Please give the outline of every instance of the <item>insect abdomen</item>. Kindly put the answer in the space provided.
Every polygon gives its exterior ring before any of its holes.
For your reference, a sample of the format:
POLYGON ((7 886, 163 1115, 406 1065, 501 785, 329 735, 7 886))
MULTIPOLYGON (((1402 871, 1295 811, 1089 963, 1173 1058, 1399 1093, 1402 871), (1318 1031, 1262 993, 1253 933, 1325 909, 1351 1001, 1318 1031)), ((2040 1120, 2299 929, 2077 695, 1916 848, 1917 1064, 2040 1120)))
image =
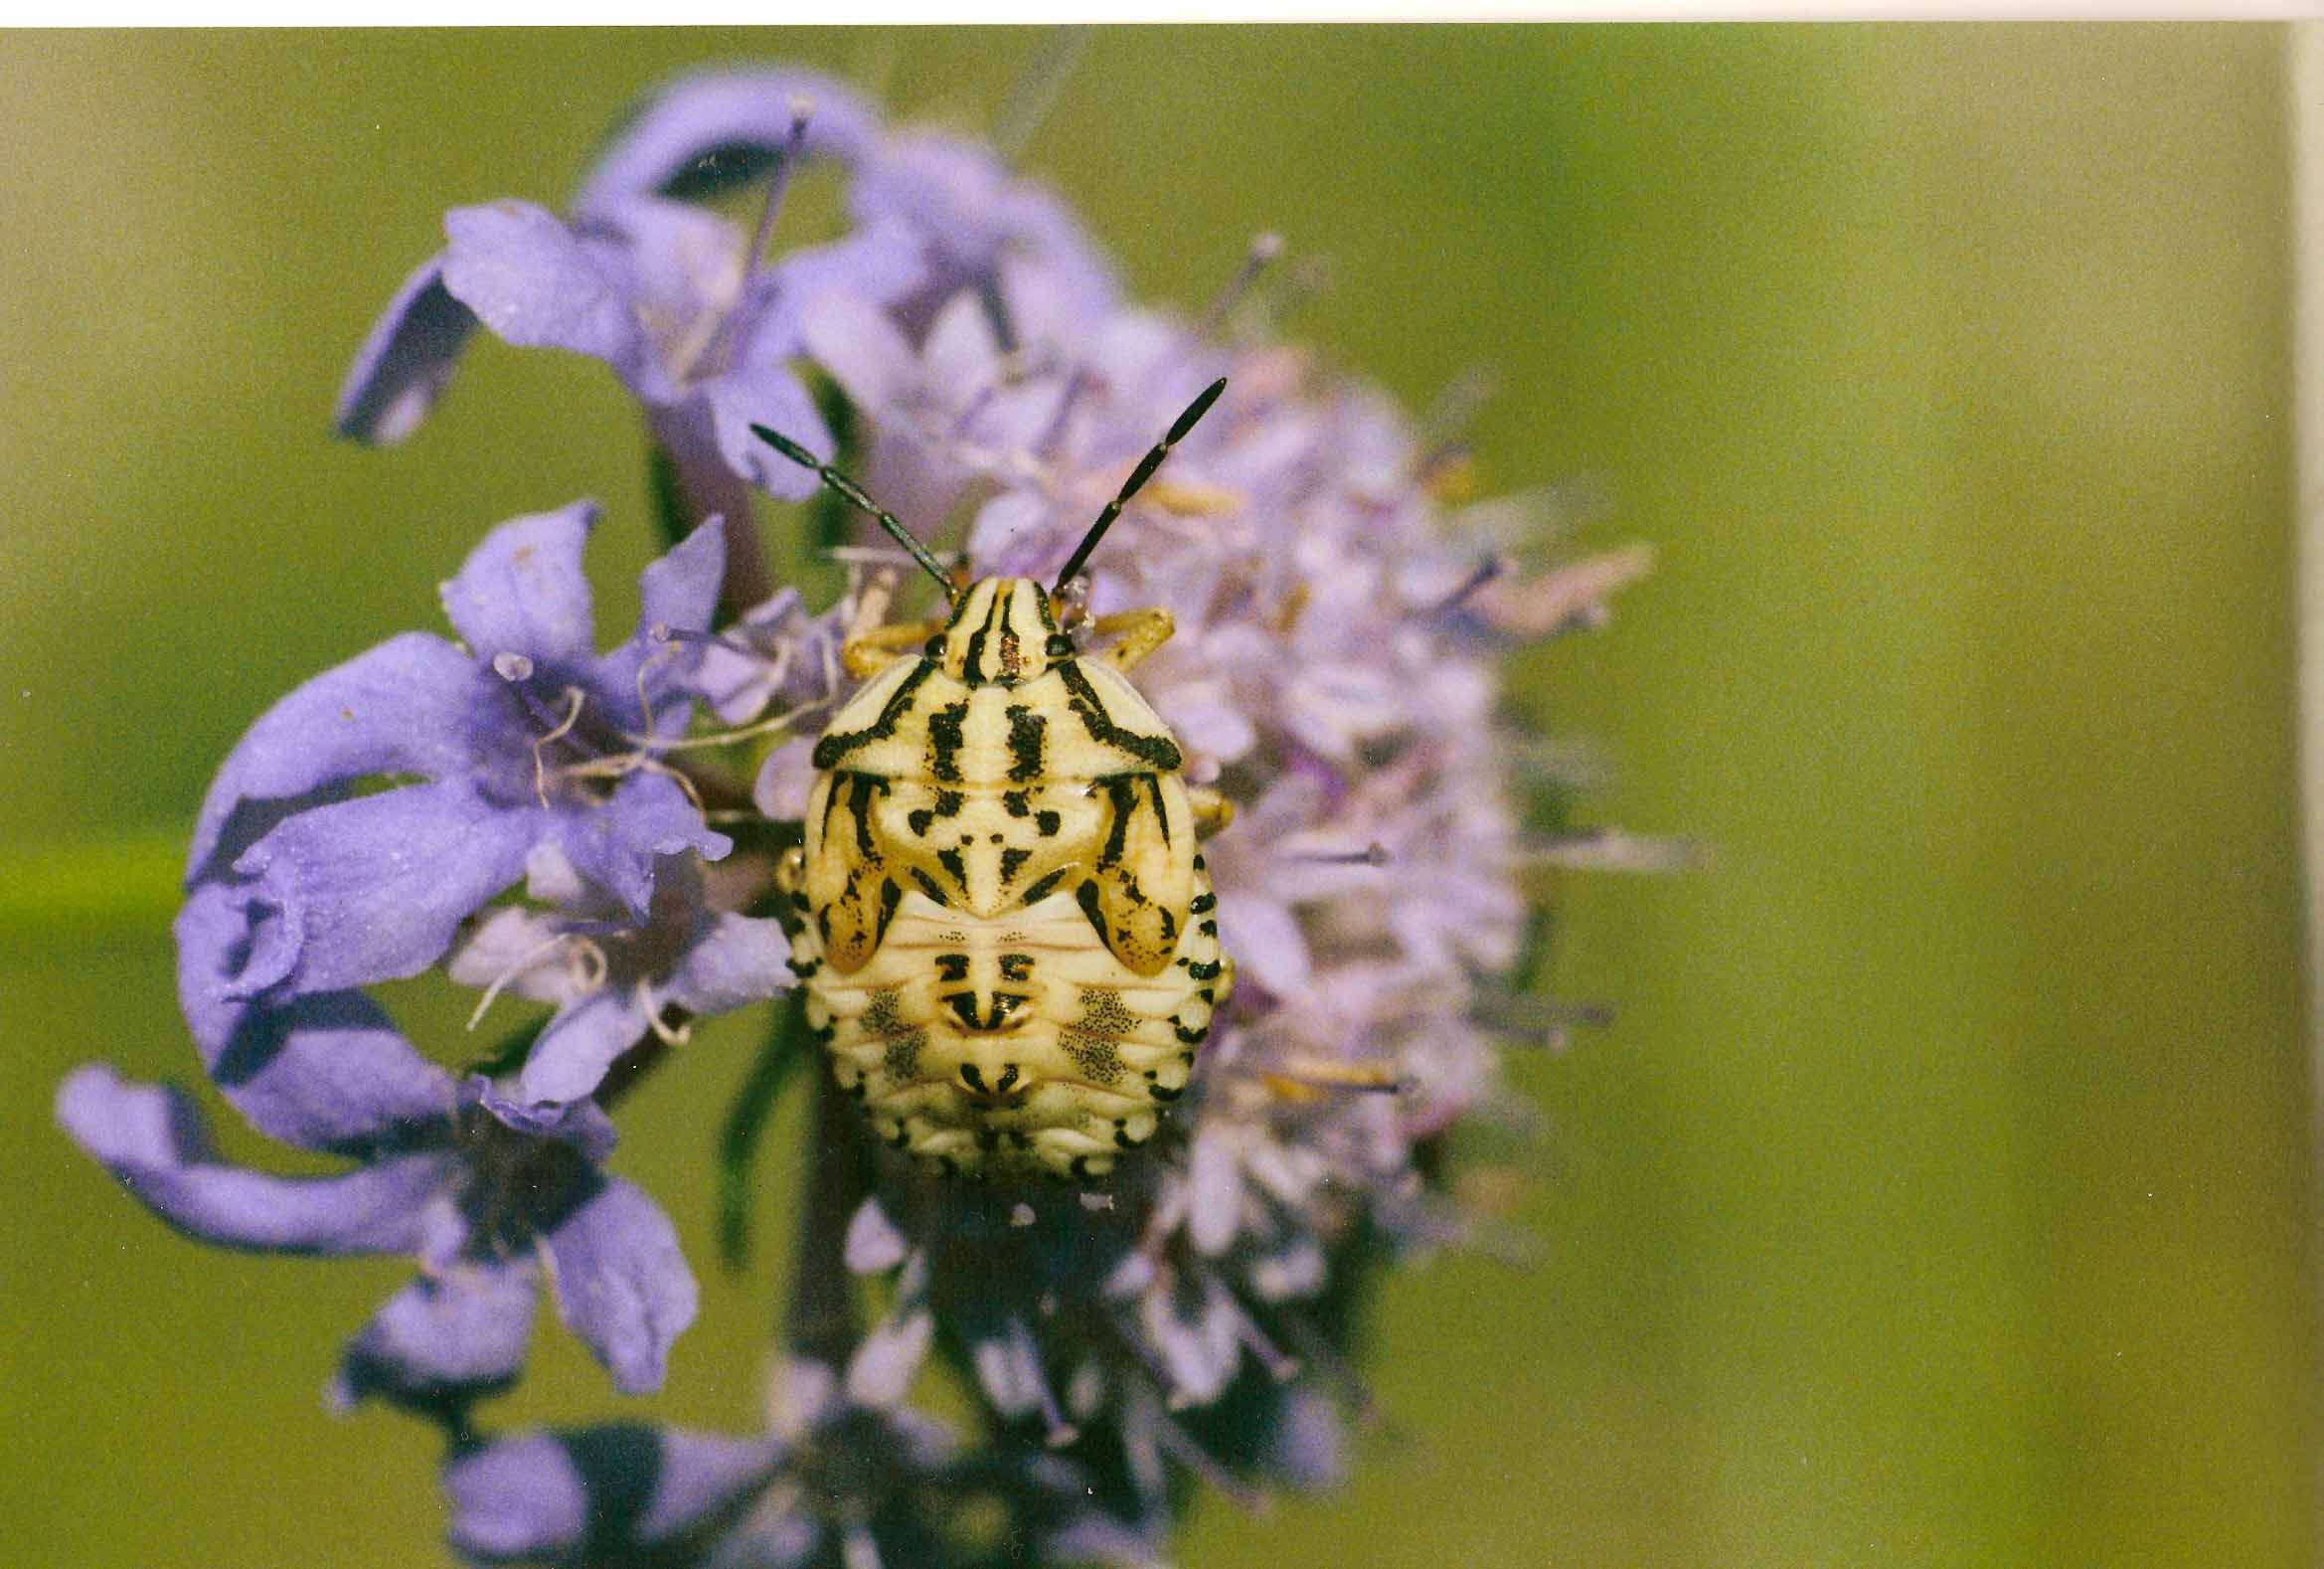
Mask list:
POLYGON ((903 1148, 961 1170, 1033 1171, 1081 1176, 1103 1174, 1118 1153, 1151 1137, 1163 1110, 1183 1093, 1222 992, 1222 960, 1214 928, 1194 922, 1174 962, 1152 976, 1136 975, 1095 940, 1076 895, 1062 891, 1000 919, 965 918, 916 892, 906 895, 874 959, 850 976, 819 968, 809 978, 809 1022, 826 1035, 840 1084, 863 1101, 877 1133, 903 1148))
POLYGON ((1229 976, 1209 909, 1175 739, 1118 673, 1068 659, 1023 686, 965 685, 924 660, 873 682, 840 715, 816 751, 823 768, 806 819, 806 927, 794 947, 807 973, 809 1020, 829 1045, 840 1084, 862 1099, 876 1131, 903 1148, 957 1169, 1095 1175, 1155 1132, 1160 1112, 1183 1092, 1229 976))

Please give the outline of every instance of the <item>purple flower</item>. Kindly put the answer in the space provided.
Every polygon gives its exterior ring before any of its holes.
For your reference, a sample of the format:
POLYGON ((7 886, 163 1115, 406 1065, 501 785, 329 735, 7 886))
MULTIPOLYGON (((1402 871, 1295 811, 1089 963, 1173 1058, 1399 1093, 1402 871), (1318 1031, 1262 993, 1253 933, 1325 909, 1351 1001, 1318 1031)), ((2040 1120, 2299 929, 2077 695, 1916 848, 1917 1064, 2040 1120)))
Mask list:
MULTIPOLYGON (((480 1076, 459 1083, 377 1031, 368 1041, 371 1077, 335 1076, 326 1087, 344 1122, 373 1130, 355 1165, 333 1176, 287 1177, 232 1165, 219 1159, 194 1101, 173 1087, 130 1084, 102 1064, 80 1069, 61 1086, 56 1111, 63 1128, 157 1216, 191 1238, 237 1249, 310 1256, 414 1254, 420 1274, 386 1303, 346 1347, 330 1394, 337 1404, 373 1395, 458 1421, 472 1399, 507 1386, 523 1364, 542 1273, 549 1274, 562 1317, 629 1393, 659 1387, 671 1342, 694 1318, 697 1292, 667 1217, 639 1189, 598 1169, 615 1138, 609 1123, 589 1102, 540 1115, 509 1104, 480 1076), (422 1112, 408 1091, 424 1084, 433 1104, 422 1112), (396 1075, 378 1071, 394 1055, 396 1075)), ((318 1041, 285 1043, 313 1080, 318 1041)), ((276 1018, 263 1026, 295 1037, 324 1027, 276 1018)))
POLYGON ((1158 1509, 1132 1525, 1105 1512, 1084 1470, 1058 1456, 1027 1452, 959 1454, 943 1428, 908 1410, 886 1411, 836 1396, 825 1401, 809 1427, 747 1438, 629 1424, 512 1434, 459 1456, 444 1471, 452 1547, 470 1562, 484 1565, 537 1564, 559 1569, 625 1569, 645 1563, 668 1569, 943 1569, 993 1561, 949 1535, 960 1504, 975 1496, 1008 1509, 1006 1540, 1041 1544, 1037 1562, 1159 1564, 1166 1514, 1158 1509))
POLYGON ((790 364, 805 351, 799 328, 802 306, 819 292, 843 287, 874 299, 894 298, 917 282, 919 266, 896 235, 877 229, 760 266, 734 226, 712 213, 675 202, 641 199, 596 207, 568 225, 538 206, 509 200, 447 213, 442 284, 490 330, 515 346, 562 348, 605 362, 646 409, 654 431, 684 468, 713 454, 726 471, 782 497, 809 494, 815 481, 749 435, 752 423, 792 433, 821 447, 830 441, 813 401, 790 364))
MULTIPOLYGON (((744 71, 690 76, 643 101, 577 193, 573 211, 591 234, 601 232, 585 222, 598 213, 617 214, 657 197, 708 194, 761 174, 793 153, 855 161, 874 132, 873 117, 855 97, 829 80, 809 73, 744 71), (797 124, 802 106, 812 106, 804 124, 797 124)), ((378 444, 395 444, 413 433, 446 385, 477 316, 476 302, 446 277, 447 251, 420 264, 398 291, 369 334, 342 389, 334 419, 339 434, 378 444)), ((494 261, 537 282, 582 283, 573 302, 550 307, 568 331, 598 347, 626 336, 585 261, 576 265, 572 248, 543 232, 531 248, 517 235, 494 254, 470 250, 470 267, 488 271, 494 261)), ((659 282, 684 286, 689 277, 683 263, 659 282)), ((640 290, 630 303, 666 302, 667 295, 640 290)), ((488 296, 505 309, 506 286, 488 296)))
POLYGON ((1001 291, 1033 313, 1024 316, 1002 304, 1002 335, 1012 349, 1034 344, 1068 344, 1102 321, 1119 303, 1113 267, 1056 193, 1016 175, 984 146, 932 132, 915 132, 884 137, 862 158, 850 196, 851 211, 868 226, 898 225, 912 238, 926 268, 925 281, 898 304, 898 314, 915 335, 949 299, 964 289, 994 297, 1001 291))
POLYGON ((816 1362, 790 1364, 777 1375, 783 1410, 763 1436, 747 1439, 630 1425, 511 1435, 457 1458, 445 1470, 452 1546, 472 1562, 545 1564, 562 1569, 607 1569, 647 1562, 683 1569, 771 1569, 813 1565, 940 1565, 958 1561, 946 1551, 941 1532, 968 1479, 955 1467, 953 1439, 943 1427, 897 1403, 903 1387, 891 1370, 866 1364, 893 1358, 889 1348, 867 1343, 842 1377, 816 1362))
POLYGON ((639 1563, 708 1564, 717 1528, 743 1510, 775 1470, 780 1451, 773 1442, 620 1423, 561 1433, 531 1432, 503 1438, 453 1461, 443 1481, 451 1505, 450 1541, 463 1558, 483 1564, 538 1563, 569 1569, 607 1569, 639 1563))
POLYGON ((793 144, 794 126, 807 109, 796 147, 804 157, 826 157, 851 165, 861 158, 879 128, 876 113, 832 78, 813 72, 786 68, 708 71, 688 74, 662 86, 631 108, 575 194, 573 211, 587 213, 641 196, 703 198, 758 180, 793 144))
POLYGON ((646 922, 633 926, 619 902, 581 877, 558 845, 537 845, 528 864, 528 893, 557 906, 555 912, 504 906, 483 921, 449 962, 449 978, 558 1004, 531 1051, 519 1083, 521 1099, 533 1103, 569 1103, 590 1094, 614 1059, 652 1031, 679 1038, 661 1018, 666 1007, 690 1016, 720 1014, 772 996, 789 984, 788 948, 778 922, 715 909, 707 902, 699 865, 691 854, 661 857, 646 922))
MULTIPOLYGON (((1464 476, 1454 431, 1417 434, 1380 393, 1314 377, 1308 355, 1250 338, 1273 301, 1245 297, 1271 239, 1197 325, 1124 305, 1111 267, 1062 202, 984 147, 931 133, 891 134, 829 82, 745 71, 687 78, 647 100, 560 214, 516 200, 450 211, 445 249, 410 276, 358 355, 337 411, 342 433, 381 443, 408 436, 442 391, 471 329, 603 362, 637 402, 685 512, 709 520, 646 572, 635 633, 600 655, 582 566, 585 505, 495 529, 442 593, 458 641, 413 632, 316 677, 257 721, 226 762, 198 820, 178 934, 180 1001, 214 1084, 264 1134, 348 1162, 334 1176, 281 1177, 221 1162, 189 1098, 88 1067, 64 1085, 59 1120, 142 1201, 185 1234, 239 1248, 317 1255, 410 1253, 420 1271, 345 1348, 335 1396, 379 1395, 447 1420, 453 1544, 479 1563, 746 1566, 988 1563, 993 1546, 956 1535, 971 1500, 1035 1557, 1152 1563, 1194 1478, 1237 1496, 1336 1481, 1347 1463, 1342 1413, 1370 1414, 1343 1352, 1371 1261, 1475 1235, 1439 1135, 1500 1097, 1498 1040, 1587 1013, 1506 990, 1526 929, 1526 867, 1639 863, 1636 840, 1521 835, 1494 656, 1512 641, 1594 624, 1644 554, 1613 552, 1516 580, 1517 532, 1449 501, 1464 476), (1158 606, 1177 627, 1134 678, 1183 743, 1188 783, 1217 787, 1237 816, 1206 848, 1221 937, 1237 968, 1166 1134, 1096 1184, 935 1184, 877 1147, 821 1075, 781 1368, 757 1438, 617 1426, 484 1438, 467 1409, 520 1369, 546 1269, 562 1314, 628 1390, 654 1387, 696 1296, 669 1223, 642 1193, 604 1172, 618 1088, 671 1053, 692 1019, 766 999, 787 983, 787 944, 763 909, 811 784, 814 732, 855 685, 838 650, 892 596, 883 553, 849 553, 850 592, 822 612, 762 581, 751 492, 803 498, 817 482, 749 434, 758 425, 830 451, 810 386, 844 395, 849 467, 890 507, 931 529, 968 496, 967 568, 1007 576, 1053 573, 1195 391, 1225 375, 1233 392, 1175 450, 1072 589, 1065 634, 1097 651, 1089 618, 1158 606), (458 1081, 417 1054, 361 988, 443 962, 451 980, 551 1005, 520 1066, 458 1081), (841 164, 852 230, 831 246, 767 255, 786 176, 803 155, 841 164), (926 1355, 940 1344, 984 1409, 984 1442, 964 1454, 907 1402, 926 1355), (755 235, 693 203, 763 179, 768 191, 755 235), (885 1316, 861 1332, 854 1276, 890 1276, 885 1316)), ((722 1179, 736 1187, 802 1021, 778 1023, 724 1132, 722 1179)))
POLYGON ((786 588, 747 612, 705 644, 692 684, 723 722, 741 727, 759 719, 771 705, 787 712, 811 712, 834 702, 845 678, 838 662, 849 609, 845 601, 819 616, 807 611, 797 589, 786 588))
POLYGON ((1066 391, 1062 378, 1029 373, 1027 353, 1003 343, 986 296, 972 289, 955 293, 939 308, 916 348, 893 314, 854 292, 826 291, 810 302, 802 321, 804 341, 876 432, 864 478, 885 503, 909 516, 938 520, 946 514, 973 476, 997 463, 1026 463, 1041 433, 1054 422, 1066 391))
POLYGON ((227 760, 202 808, 189 861, 189 882, 206 910, 238 910, 248 934, 205 982, 219 998, 288 1001, 419 972, 444 955, 460 922, 520 876, 535 850, 550 846, 636 926, 649 924, 657 867, 685 850, 716 858, 730 848, 656 757, 688 722, 681 686, 695 646, 669 636, 707 626, 723 555, 720 529, 702 529, 644 572, 641 624, 629 640, 600 657, 592 647, 589 594, 580 560, 594 509, 580 504, 496 528, 443 591, 444 609, 468 646, 417 633, 401 635, 305 684, 259 719, 227 760), (381 780, 414 781, 365 794, 357 787, 381 780))

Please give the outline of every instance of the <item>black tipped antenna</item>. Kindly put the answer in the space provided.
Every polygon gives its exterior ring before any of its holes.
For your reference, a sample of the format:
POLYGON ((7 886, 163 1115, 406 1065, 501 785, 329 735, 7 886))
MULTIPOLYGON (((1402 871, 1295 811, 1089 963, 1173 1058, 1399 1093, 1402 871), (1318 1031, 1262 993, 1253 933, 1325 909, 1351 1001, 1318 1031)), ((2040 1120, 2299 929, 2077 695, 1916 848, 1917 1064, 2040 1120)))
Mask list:
POLYGON ((949 575, 929 551, 894 514, 882 507, 853 480, 821 460, 798 443, 771 429, 753 424, 748 428, 757 436, 789 460, 817 474, 824 485, 873 518, 941 586, 948 603, 957 593, 949 575))
POLYGON ((1144 456, 1114 498, 1109 501, 1072 554, 1050 593, 1061 594, 1081 568, 1128 501, 1146 484, 1175 445, 1184 438, 1225 391, 1228 379, 1221 377, 1200 394, 1177 419, 1161 441, 1144 456))

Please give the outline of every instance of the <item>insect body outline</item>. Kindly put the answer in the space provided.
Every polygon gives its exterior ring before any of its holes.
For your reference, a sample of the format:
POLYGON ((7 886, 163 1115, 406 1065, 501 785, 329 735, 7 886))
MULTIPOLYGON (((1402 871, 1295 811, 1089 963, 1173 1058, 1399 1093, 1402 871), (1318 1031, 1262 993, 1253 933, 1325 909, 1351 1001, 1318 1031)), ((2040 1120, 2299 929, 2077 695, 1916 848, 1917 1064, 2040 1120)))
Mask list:
POLYGON ((803 845, 784 860, 780 880, 793 905, 793 966, 803 978, 807 1022, 880 1136, 944 1171, 1095 1177, 1152 1135, 1186 1086, 1234 971, 1219 943, 1215 895, 1197 842, 1233 815, 1223 797, 1185 784, 1178 741, 1124 674, 1172 635, 1170 613, 1154 608, 1092 619, 1110 646, 1082 653, 1061 623, 1062 592, 1124 504, 1225 388, 1220 381, 1194 402, 1101 513, 1050 591, 1025 578, 983 578, 957 591, 923 547, 856 486, 776 432, 759 436, 879 520, 945 588, 951 610, 943 621, 860 627, 842 650, 850 672, 868 678, 816 742, 803 845))

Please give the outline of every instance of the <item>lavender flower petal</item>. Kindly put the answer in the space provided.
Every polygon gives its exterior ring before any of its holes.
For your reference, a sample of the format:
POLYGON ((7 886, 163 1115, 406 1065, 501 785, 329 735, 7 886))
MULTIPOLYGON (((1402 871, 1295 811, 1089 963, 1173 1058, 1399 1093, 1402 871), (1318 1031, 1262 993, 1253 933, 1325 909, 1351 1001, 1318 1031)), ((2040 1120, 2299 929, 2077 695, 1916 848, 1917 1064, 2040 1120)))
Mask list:
POLYGON ((843 1247, 843 1259, 850 1272, 857 1274, 882 1274, 902 1263, 909 1249, 908 1240, 887 1214, 877 1197, 866 1197, 851 1216, 843 1247))
POLYGON ((828 77, 802 70, 706 72, 689 75, 648 96, 611 140, 575 195, 572 210, 581 214, 641 196, 708 196, 759 178, 787 138, 801 102, 811 106, 802 141, 805 153, 851 161, 861 157, 877 127, 876 117, 855 94, 828 77))
POLYGON ((659 859, 692 851, 711 861, 721 859, 732 850, 733 840, 708 828, 699 809, 674 781, 660 774, 639 772, 624 777, 603 805, 560 812, 547 838, 561 850, 581 877, 613 895, 637 925, 648 919, 659 859))
POLYGON ((619 1178, 607 1178, 568 1214, 547 1229, 545 1240, 560 1315, 610 1371, 617 1389, 637 1394, 661 1387, 671 1343, 694 1320, 698 1303, 697 1287, 666 1214, 637 1187, 619 1178))
POLYGON ((538 1036, 518 1082, 518 1094, 527 1104, 555 1106, 576 1102, 593 1093, 614 1061, 648 1034, 653 1008, 634 984, 601 986, 565 1005, 538 1036))
POLYGON ((1235 956, 1238 966, 1269 991, 1281 996, 1292 996, 1303 992, 1310 978, 1311 965, 1307 948, 1296 919, 1283 904, 1247 888, 1234 902, 1221 904, 1218 913, 1223 945, 1235 956))
POLYGON ((413 786, 310 809, 280 823, 236 863, 237 873, 255 882, 249 897, 276 913, 256 929, 249 963, 236 985, 242 996, 278 986, 291 995, 334 991, 421 972, 446 952, 461 920, 518 877, 537 829, 530 813, 509 811, 482 797, 466 780, 413 786))
POLYGON ((536 1431, 505 1438, 453 1460, 443 1475, 451 1509, 449 1541, 463 1556, 480 1563, 534 1561, 562 1565, 628 1563, 721 1515, 768 1475, 779 1453, 771 1442, 622 1424, 555 1434, 536 1431))
POLYGON ((1112 269, 1063 203, 1052 193, 1014 176, 987 149, 933 132, 889 137, 864 164, 850 193, 851 211, 863 222, 897 221, 912 227, 928 251, 935 303, 978 277, 996 279, 1003 253, 1014 253, 1034 269, 1061 304, 1061 317, 1095 324, 1118 300, 1112 269))
MULTIPOLYGON (((650 643, 657 628, 707 631, 715 612, 726 560, 726 523, 715 518, 704 523, 657 560, 647 566, 640 576, 641 609, 635 640, 650 643)), ((734 527, 746 527, 747 520, 739 520, 734 527)))
POLYGON ((766 999, 788 989, 791 977, 787 964, 789 947, 778 920, 751 918, 721 912, 694 943, 667 981, 667 999, 699 1015, 716 1015, 766 999))
POLYGON ((251 942, 251 914, 244 892, 216 884, 197 887, 176 922, 179 999, 205 1066, 229 1101, 261 1132, 297 1147, 356 1150, 404 1128, 442 1120, 454 1102, 451 1078, 419 1055, 371 1000, 356 992, 330 993, 257 1006, 244 999, 243 973, 251 942))
POLYGON ((578 668, 593 655, 591 598, 582 566, 583 547, 598 510, 584 500, 556 511, 516 518, 495 528, 469 556, 456 577, 441 587, 442 610, 478 659, 489 664, 502 653, 514 654, 541 668, 578 668))
POLYGON ((917 239, 904 224, 880 221, 827 245, 789 253, 773 265, 753 274, 746 283, 737 318, 745 325, 740 338, 739 364, 762 364, 794 358, 804 352, 803 323, 818 297, 833 290, 887 307, 925 285, 928 273, 917 239))
POLYGON ((706 399, 718 448, 728 467, 778 498, 796 500, 814 493, 819 483, 813 473, 780 457, 748 429, 754 424, 783 433, 818 452, 830 451, 831 436, 811 397, 789 369, 778 365, 741 368, 702 384, 701 395, 706 399))
POLYGON ((188 865, 189 881, 215 876, 286 815, 334 798, 345 783, 368 776, 411 773, 436 777, 459 770, 467 754, 461 740, 464 716, 474 701, 478 679, 475 662, 440 637, 415 632, 400 635, 313 678, 274 704, 240 740, 212 784, 197 819, 188 865))
POLYGON ((752 786, 752 803, 759 812, 770 819, 797 821, 804 816, 816 775, 811 762, 815 738, 807 735, 787 741, 769 753, 752 786))
POLYGON ((1346 1427, 1329 1398, 1313 1386, 1298 1386, 1280 1390, 1262 1439, 1267 1469, 1301 1490, 1322 1491, 1344 1483, 1348 1469, 1346 1427))
POLYGON ((327 1177, 280 1177, 226 1164, 219 1160, 198 1106, 176 1087, 126 1083, 108 1066, 94 1065, 74 1072, 60 1087, 55 1114, 66 1132, 163 1221, 196 1240, 250 1251, 326 1256, 409 1252, 416 1245, 420 1206, 443 1179, 447 1156, 439 1151, 413 1153, 327 1177))
POLYGON ((439 1276, 415 1278, 387 1302, 347 1345, 327 1396, 334 1408, 343 1410, 372 1396, 424 1409, 434 1409, 506 1387, 520 1372, 529 1343, 537 1297, 534 1266, 462 1263, 439 1276))
POLYGON ((628 380, 646 362, 647 345, 623 279, 577 238, 558 217, 533 204, 505 199, 494 203, 451 210, 445 217, 444 287, 493 332, 512 345, 561 348, 602 360, 628 380))
POLYGON ((879 409, 900 403, 916 387, 919 375, 918 361, 904 333, 876 303, 850 290, 828 290, 811 297, 801 309, 800 330, 804 346, 859 406, 879 409))
POLYGON ((359 351, 338 396, 332 424, 339 435, 376 445, 392 445, 404 440, 426 415, 447 384, 476 317, 442 285, 443 258, 440 254, 415 267, 379 316, 359 351))
POLYGON ((873 1329, 859 1345, 850 1360, 843 1384, 850 1402, 877 1410, 891 1410, 901 1404, 932 1340, 934 1317, 925 1306, 905 1307, 873 1329))
POLYGON ((474 1074, 461 1085, 461 1104, 477 1104, 504 1127, 516 1133, 569 1145, 593 1167, 610 1157, 618 1135, 608 1115, 593 1101, 581 1100, 562 1105, 528 1105, 500 1094, 488 1078, 474 1074))
MULTIPOLYGON (((670 632, 707 632, 716 610, 726 559, 727 527, 723 519, 709 519, 645 569, 640 578, 641 613, 632 637, 596 661, 587 681, 599 710, 631 736, 665 739, 683 733, 691 713, 681 698, 702 655, 699 643, 669 639, 670 632)), ((747 517, 735 526, 749 527, 747 517)))

